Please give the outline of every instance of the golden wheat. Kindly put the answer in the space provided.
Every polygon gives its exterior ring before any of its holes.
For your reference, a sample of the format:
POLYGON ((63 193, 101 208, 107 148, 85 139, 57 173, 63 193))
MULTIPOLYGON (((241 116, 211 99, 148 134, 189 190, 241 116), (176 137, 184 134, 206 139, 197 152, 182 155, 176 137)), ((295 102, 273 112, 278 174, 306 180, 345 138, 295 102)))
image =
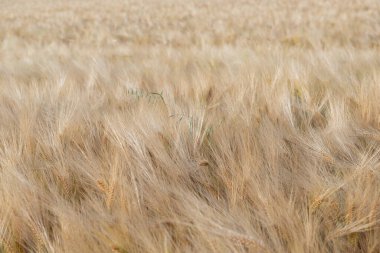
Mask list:
POLYGON ((380 2, 376 0, 307 0, 278 0, 270 1, 248 0, 162 0, 109 0, 55 0, 1 0, 0 8, 0 253, 9 252, 212 252, 380 252, 380 103, 380 2))

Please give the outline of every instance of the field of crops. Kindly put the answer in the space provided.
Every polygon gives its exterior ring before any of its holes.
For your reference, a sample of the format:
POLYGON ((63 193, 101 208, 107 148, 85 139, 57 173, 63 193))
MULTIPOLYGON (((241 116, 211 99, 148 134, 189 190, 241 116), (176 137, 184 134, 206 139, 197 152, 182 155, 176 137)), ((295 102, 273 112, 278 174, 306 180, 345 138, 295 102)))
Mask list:
POLYGON ((85 253, 178 252, 265 252, 269 253, 338 252, 380 252, 380 2, 376 0, 267 0, 187 0, 112 0, 108 1, 86 0, 0 0, 0 253, 55 252, 85 253))

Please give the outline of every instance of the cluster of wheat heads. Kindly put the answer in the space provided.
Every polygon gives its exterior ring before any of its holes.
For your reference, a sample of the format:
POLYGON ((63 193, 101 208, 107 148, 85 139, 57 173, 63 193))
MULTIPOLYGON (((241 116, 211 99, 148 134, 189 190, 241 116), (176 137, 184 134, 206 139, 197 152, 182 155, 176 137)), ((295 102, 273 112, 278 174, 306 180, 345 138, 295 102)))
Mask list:
POLYGON ((219 252, 380 252, 380 94, 379 5, 376 0, 352 1, 245 1, 212 0, 208 1, 92 1, 2 0, 0 8, 0 252, 219 252))

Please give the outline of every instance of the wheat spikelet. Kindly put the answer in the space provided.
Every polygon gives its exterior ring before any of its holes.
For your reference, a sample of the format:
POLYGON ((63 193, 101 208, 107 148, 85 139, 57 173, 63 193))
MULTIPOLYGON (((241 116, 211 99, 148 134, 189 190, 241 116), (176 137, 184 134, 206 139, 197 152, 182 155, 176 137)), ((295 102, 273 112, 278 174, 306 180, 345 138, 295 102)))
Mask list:
POLYGON ((322 156, 324 161, 330 164, 333 164, 334 160, 333 157, 327 154, 323 154, 322 156))
POLYGON ((97 180, 97 185, 99 189, 105 193, 109 190, 107 190, 108 188, 108 187, 104 181, 102 180, 97 180))
POLYGON ((323 201, 329 196, 333 193, 336 192, 337 189, 331 188, 329 188, 321 194, 314 198, 314 199, 311 203, 310 207, 311 211, 314 211, 319 208, 323 201))
POLYGON ((66 177, 59 175, 58 177, 61 183, 64 196, 69 197, 70 195, 70 188, 68 180, 66 177))
POLYGON ((203 160, 199 162, 199 166, 209 166, 209 162, 207 160, 203 160))
POLYGON ((24 248, 21 246, 19 242, 17 242, 14 238, 14 241, 5 240, 1 241, 0 242, 0 252, 3 253, 16 253, 25 252, 24 248), (1 251, 2 248, 5 251, 1 251))
POLYGON ((35 244, 37 248, 37 252, 41 252, 43 245, 43 237, 41 233, 36 224, 32 224, 30 227, 35 243, 35 244))
POLYGON ((111 248, 113 252, 120 253, 127 253, 127 250, 126 250, 121 247, 115 245, 114 244, 111 248))
POLYGON ((225 183, 226 186, 229 191, 232 191, 233 189, 233 181, 231 180, 232 179, 226 178, 225 183))
POLYGON ((1 250, 1 245, 5 251, 3 252, 6 253, 12 253, 17 252, 16 247, 7 240, 5 239, 1 239, 0 242, 0 248, 1 250))
POLYGON ((330 207, 330 212, 331 216, 336 217, 334 218, 338 218, 339 214, 340 214, 340 210, 339 203, 336 201, 332 201, 332 202, 329 207, 330 207))
POLYGON ((216 189, 213 189, 215 188, 209 185, 205 185, 205 187, 209 193, 213 194, 212 195, 218 199, 220 198, 219 193, 216 189))
POLYGON ((108 209, 110 209, 114 199, 114 185, 115 187, 114 183, 111 183, 109 186, 109 187, 106 193, 106 205, 108 209))
POLYGON ((352 222, 353 218, 354 207, 352 203, 350 204, 349 204, 347 212, 345 216, 345 222, 346 224, 350 224, 352 222))
MULTIPOLYGON (((97 185, 100 190, 106 194, 106 206, 109 210, 110 209, 114 199, 114 188, 115 184, 114 183, 108 184, 110 185, 106 184, 103 180, 97 180, 97 185)), ((124 201, 123 199, 122 197, 122 201, 124 201)))
POLYGON ((262 120, 261 116, 257 115, 259 116, 255 116, 254 119, 256 122, 256 123, 260 124, 262 120))
POLYGON ((117 252, 118 253, 122 252, 121 248, 117 246, 113 245, 111 248, 113 252, 117 252))
POLYGON ((120 205, 123 210, 127 211, 128 209, 128 205, 127 198, 124 196, 120 196, 120 205))
POLYGON ((210 87, 206 94, 205 99, 208 105, 210 103, 214 93, 213 87, 210 87))
POLYGON ((313 200, 311 205, 310 206, 311 210, 314 211, 318 208, 319 208, 319 207, 324 199, 323 196, 319 196, 317 197, 313 200))
MULTIPOLYGON (((7 237, 3 237, 2 243, 3 243, 6 250, 5 252, 8 253, 8 252, 15 253, 24 252, 24 248, 21 246, 20 242, 23 238, 24 224, 21 219, 15 219, 11 222, 10 233, 8 233, 7 237)), ((17 214, 17 218, 19 218, 17 214)))
POLYGON ((248 248, 257 249, 263 250, 264 252, 268 252, 267 251, 263 245, 262 245, 255 240, 247 237, 245 236, 230 236, 230 240, 234 243, 240 245, 242 245, 248 248))
POLYGON ((352 233, 348 235, 348 239, 349 243, 353 246, 356 246, 358 243, 359 237, 358 233, 352 233))
POLYGON ((319 112, 315 113, 311 119, 311 123, 312 127, 317 128, 323 129, 324 128, 327 126, 327 121, 323 115, 319 112))
POLYGON ((371 208, 368 216, 369 222, 373 222, 376 221, 377 216, 379 208, 379 205, 376 203, 375 203, 371 205, 371 208))

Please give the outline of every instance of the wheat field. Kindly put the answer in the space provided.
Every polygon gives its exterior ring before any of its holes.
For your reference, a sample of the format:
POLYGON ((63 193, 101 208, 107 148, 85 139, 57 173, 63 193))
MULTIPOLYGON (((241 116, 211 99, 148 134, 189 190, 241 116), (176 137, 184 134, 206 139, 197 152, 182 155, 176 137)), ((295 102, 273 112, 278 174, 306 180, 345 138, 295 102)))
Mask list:
POLYGON ((187 0, 113 0, 107 1, 85 0, 0 0, 0 253, 55 252, 85 253, 110 252, 124 253, 139 252, 264 252, 269 253, 296 252, 380 252, 380 2, 376 0, 267 0, 187 0))

